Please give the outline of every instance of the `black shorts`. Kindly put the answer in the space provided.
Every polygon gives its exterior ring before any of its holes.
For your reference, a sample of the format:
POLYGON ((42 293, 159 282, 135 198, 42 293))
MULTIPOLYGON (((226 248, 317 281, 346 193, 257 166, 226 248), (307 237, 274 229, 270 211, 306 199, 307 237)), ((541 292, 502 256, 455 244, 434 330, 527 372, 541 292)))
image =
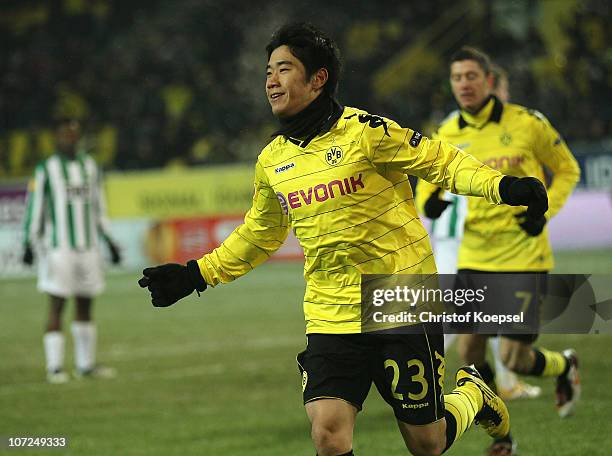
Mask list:
MULTIPOLYGON (((546 293, 548 272, 490 272, 467 269, 460 269, 457 278, 458 287, 477 290, 488 286, 485 302, 479 305, 479 309, 465 308, 466 311, 471 310, 494 309, 501 314, 516 314, 522 311, 524 315, 524 323, 514 323, 505 325, 501 331, 490 335, 497 335, 529 344, 535 342, 539 335, 538 331, 541 318, 542 302, 546 293)), ((486 333, 479 328, 473 328, 471 332, 486 333)))
POLYGON ((360 410, 373 382, 384 399, 393 409, 397 419, 408 424, 421 425, 432 423, 444 417, 443 386, 445 366, 443 336, 441 328, 426 330, 423 324, 423 334, 309 334, 307 348, 296 357, 301 372, 304 404, 318 399, 335 398, 344 400, 360 410))

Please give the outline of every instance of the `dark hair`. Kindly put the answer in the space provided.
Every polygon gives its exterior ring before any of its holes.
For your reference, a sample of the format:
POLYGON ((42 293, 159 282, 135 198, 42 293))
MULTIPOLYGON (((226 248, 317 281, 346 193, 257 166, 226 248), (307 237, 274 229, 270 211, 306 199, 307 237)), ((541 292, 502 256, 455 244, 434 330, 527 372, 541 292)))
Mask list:
POLYGON ((451 56, 450 62, 451 64, 458 61, 468 60, 472 60, 476 61, 483 70, 486 75, 490 74, 491 68, 491 61, 488 55, 476 48, 468 46, 463 46, 451 56))
POLYGON ((493 88, 494 90, 498 89, 501 80, 504 79, 508 80, 508 75, 506 71, 501 67, 500 66, 493 63, 492 63, 490 67, 490 71, 493 77, 493 88))
POLYGON ((323 88, 324 92, 333 99, 336 95, 341 68, 341 63, 338 49, 334 41, 323 32, 310 23, 291 23, 283 26, 274 32, 266 48, 268 59, 275 49, 283 45, 287 45, 293 55, 304 65, 306 72, 306 78, 309 79, 317 71, 323 67, 328 71, 328 79, 323 88))

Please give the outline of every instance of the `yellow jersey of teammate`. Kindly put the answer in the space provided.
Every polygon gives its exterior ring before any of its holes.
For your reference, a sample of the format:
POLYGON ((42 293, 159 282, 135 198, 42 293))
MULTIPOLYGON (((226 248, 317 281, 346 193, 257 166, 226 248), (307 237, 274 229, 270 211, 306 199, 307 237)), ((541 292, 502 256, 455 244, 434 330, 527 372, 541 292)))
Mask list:
POLYGON ((197 261, 206 284, 213 285, 232 281, 265 261, 283 242, 291 228, 305 251, 304 275, 307 284, 304 300, 304 309, 308 333, 359 333, 361 329, 361 274, 434 274, 436 269, 428 236, 417 214, 407 174, 413 174, 436 185, 457 193, 483 197, 483 205, 491 205, 501 203, 498 186, 503 176, 449 143, 427 138, 390 120, 353 108, 345 107, 341 117, 329 131, 316 137, 305 146, 296 140, 279 135, 264 148, 257 161, 253 203, 242 224, 216 249, 197 261))
MULTIPOLYGON (((579 179, 580 171, 577 163, 561 136, 541 113, 515 104, 504 104, 492 96, 478 113, 470 114, 464 110, 457 111, 445 119, 433 137, 452 143, 501 173, 520 177, 533 176, 545 182, 544 165, 553 173, 552 182, 548 189, 549 209, 545 218, 550 219, 561 209, 579 179)), ((522 271, 548 271, 554 266, 552 253, 546 229, 538 236, 530 236, 521 229, 515 215, 523 212, 525 208, 503 205, 493 206, 479 198, 468 198, 468 212, 464 228, 464 237, 459 251, 458 269, 513 272, 522 271)), ((425 202, 437 187, 427 182, 420 181, 417 190, 417 205, 422 213, 425 202)))

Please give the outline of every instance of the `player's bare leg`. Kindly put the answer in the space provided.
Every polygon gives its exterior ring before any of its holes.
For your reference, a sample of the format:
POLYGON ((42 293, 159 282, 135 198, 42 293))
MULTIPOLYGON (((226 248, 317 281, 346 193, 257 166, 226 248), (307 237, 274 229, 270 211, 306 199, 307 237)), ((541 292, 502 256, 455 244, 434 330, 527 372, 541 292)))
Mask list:
POLYGON ((69 379, 67 374, 64 371, 64 352, 65 340, 61 328, 62 324, 61 319, 65 302, 65 298, 53 295, 49 295, 49 308, 45 334, 43 338, 43 342, 45 354, 47 375, 47 381, 50 383, 65 383, 69 379))
POLYGON ((492 368, 486 360, 487 346, 488 336, 480 334, 461 334, 458 338, 457 349, 460 357, 464 364, 471 365, 473 364, 480 374, 487 385, 495 391, 496 389, 494 378, 494 372, 492 368))
POLYGON ((561 417, 567 417, 573 413, 581 394, 581 386, 578 371, 578 361, 576 353, 572 350, 567 350, 562 353, 534 347, 524 342, 503 338, 500 348, 503 361, 510 369, 520 374, 543 377, 556 377, 556 399, 558 411, 561 417))
POLYGON ((418 426, 412 425, 399 421, 397 421, 399 428, 405 443, 410 453, 416 456, 436 456, 442 454, 446 445, 446 422, 444 418, 433 423, 418 426))
POLYGON ((48 332, 61 331, 61 319, 65 302, 65 298, 57 296, 49 295, 49 310, 47 323, 46 330, 48 332))
POLYGON ((356 419, 357 412, 357 408, 341 399, 320 399, 305 403, 306 412, 311 422, 311 436, 315 447, 319 456, 335 456, 347 454, 352 450, 353 431, 356 419))
POLYGON ((86 322, 91 321, 91 317, 92 299, 88 297, 76 297, 75 321, 81 321, 86 322))
POLYGON ((505 401, 517 399, 528 399, 540 397, 541 389, 539 386, 531 385, 524 380, 519 378, 517 374, 506 367, 501 358, 500 347, 502 338, 498 336, 489 339, 489 345, 494 357, 495 382, 498 390, 497 393, 505 401))
MULTIPOLYGON (((460 357, 465 364, 473 364, 478 368, 485 361, 486 357, 487 344, 488 336, 477 334, 462 334, 458 336, 457 346, 458 352, 460 357)), ((486 377, 484 381, 487 381, 486 377)))
POLYGON ((500 345, 500 353, 502 361, 508 369, 516 373, 525 375, 530 374, 535 363, 535 354, 530 344, 523 342, 506 338, 502 338, 500 345))

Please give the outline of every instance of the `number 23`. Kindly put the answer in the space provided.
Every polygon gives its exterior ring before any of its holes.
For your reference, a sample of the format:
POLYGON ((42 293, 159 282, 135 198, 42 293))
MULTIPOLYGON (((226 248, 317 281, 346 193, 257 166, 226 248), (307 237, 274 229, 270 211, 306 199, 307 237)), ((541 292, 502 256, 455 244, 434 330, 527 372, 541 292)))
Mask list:
MULTIPOLYGON (((408 370, 414 366, 417 366, 417 373, 411 376, 412 381, 421 385, 421 391, 417 393, 408 393, 408 399, 417 401, 423 399, 427 394, 429 386, 424 376, 425 370, 423 363, 418 359, 412 359, 407 362, 408 370)), ((404 399, 404 395, 396 391, 399 380, 400 370, 398 363, 392 359, 387 359, 384 363, 385 370, 390 367, 393 371, 393 377, 391 387, 393 398, 403 401, 404 399)), ((438 370, 440 375, 439 381, 441 389, 443 385, 444 367, 444 358, 436 352, 436 358, 440 360, 441 364, 438 370)))

